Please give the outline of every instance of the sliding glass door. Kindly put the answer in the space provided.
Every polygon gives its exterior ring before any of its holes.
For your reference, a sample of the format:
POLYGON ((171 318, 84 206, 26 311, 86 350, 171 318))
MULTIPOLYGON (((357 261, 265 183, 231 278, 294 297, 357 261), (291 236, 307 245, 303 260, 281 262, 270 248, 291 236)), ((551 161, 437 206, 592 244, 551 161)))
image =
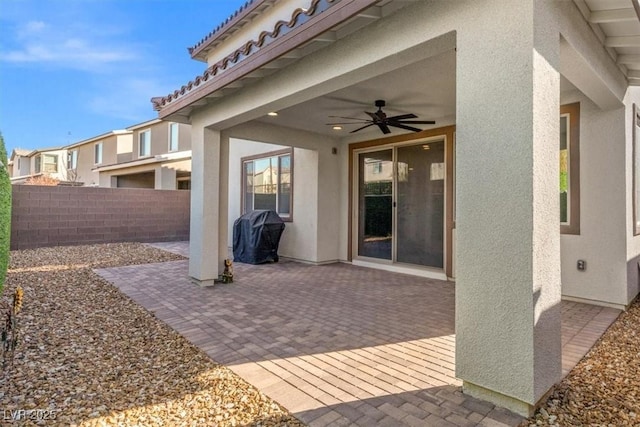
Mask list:
POLYGON ((444 232, 444 202, 445 178, 444 141, 426 144, 398 147, 397 152, 396 233, 397 237, 396 250, 396 261, 399 262, 439 268, 443 268, 444 232))
POLYGON ((445 147, 443 139, 411 145, 406 145, 375 151, 358 153, 358 256, 438 268, 444 268, 445 147))
POLYGON ((392 237, 393 225, 392 195, 393 191, 393 151, 389 149, 370 153, 364 153, 359 156, 359 214, 358 255, 367 257, 391 260, 392 256, 393 241, 392 237))

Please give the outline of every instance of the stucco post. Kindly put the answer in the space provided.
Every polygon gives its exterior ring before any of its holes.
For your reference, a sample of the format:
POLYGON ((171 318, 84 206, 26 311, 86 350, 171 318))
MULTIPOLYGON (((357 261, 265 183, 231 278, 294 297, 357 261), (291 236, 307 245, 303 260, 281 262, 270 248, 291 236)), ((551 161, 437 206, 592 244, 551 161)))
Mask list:
POLYGON ((472 30, 461 28, 457 34, 457 127, 456 150, 457 171, 456 350, 456 375, 462 379, 465 392, 527 415, 561 375, 560 302, 559 166, 559 32, 545 2, 533 0, 526 2, 502 1, 493 25, 471 26, 472 30))
POLYGON ((227 257, 227 220, 228 150, 228 139, 222 138, 220 132, 209 129, 194 121, 192 128, 192 149, 190 246, 189 275, 197 283, 203 286, 210 286, 222 271, 222 261, 227 257), (223 178, 225 170, 227 178, 223 178))

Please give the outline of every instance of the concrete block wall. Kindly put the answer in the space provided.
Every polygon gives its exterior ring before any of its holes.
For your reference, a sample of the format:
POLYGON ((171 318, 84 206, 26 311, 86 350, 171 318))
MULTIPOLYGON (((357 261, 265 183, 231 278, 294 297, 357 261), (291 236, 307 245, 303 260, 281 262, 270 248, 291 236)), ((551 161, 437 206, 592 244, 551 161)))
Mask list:
POLYGON ((42 186, 15 185, 13 189, 13 197, 11 243, 11 250, 55 246, 134 241, 139 242, 176 241, 189 240, 190 203, 190 191, 164 190, 42 186))

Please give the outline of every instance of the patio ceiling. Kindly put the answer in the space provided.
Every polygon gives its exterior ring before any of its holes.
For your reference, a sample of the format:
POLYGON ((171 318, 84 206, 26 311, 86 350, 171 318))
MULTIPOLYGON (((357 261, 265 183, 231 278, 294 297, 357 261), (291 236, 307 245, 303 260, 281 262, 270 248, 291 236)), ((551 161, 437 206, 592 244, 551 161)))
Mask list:
POLYGON ((583 15, 609 53, 626 76, 631 85, 640 85, 640 2, 636 0, 574 0, 583 15))

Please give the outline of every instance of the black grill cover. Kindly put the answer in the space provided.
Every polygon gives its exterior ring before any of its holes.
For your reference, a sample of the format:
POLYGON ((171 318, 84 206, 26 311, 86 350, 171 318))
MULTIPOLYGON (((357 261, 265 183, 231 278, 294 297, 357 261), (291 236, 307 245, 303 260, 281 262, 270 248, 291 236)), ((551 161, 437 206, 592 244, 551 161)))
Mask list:
POLYGON ((277 263, 279 259, 277 253, 280 239, 285 227, 285 224, 276 212, 271 210, 256 210, 243 215, 234 222, 233 237, 233 249, 234 261, 252 264, 259 264, 273 261, 277 263))

